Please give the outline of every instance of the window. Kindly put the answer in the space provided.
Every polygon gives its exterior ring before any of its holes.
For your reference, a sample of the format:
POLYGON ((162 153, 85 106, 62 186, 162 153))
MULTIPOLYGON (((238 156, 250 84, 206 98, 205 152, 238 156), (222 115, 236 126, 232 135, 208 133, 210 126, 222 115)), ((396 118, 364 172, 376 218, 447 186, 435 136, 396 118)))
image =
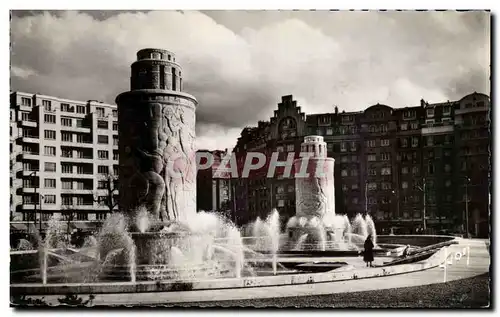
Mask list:
POLYGON ((45 168, 44 169, 45 172, 55 172, 56 170, 56 163, 50 162, 45 162, 44 165, 45 168))
POLYGON ((44 130, 44 138, 50 140, 55 140, 56 138, 56 132, 53 130, 44 130))
POLYGON ((386 168, 382 168, 381 171, 381 175, 391 175, 391 168, 389 167, 384 167, 386 168))
POLYGON ((56 188, 56 179, 44 179, 44 187, 47 188, 56 188))
POLYGON ((401 169, 401 173, 404 174, 408 174, 409 170, 408 167, 404 167, 401 169))
POLYGON ((327 128, 326 131, 326 135, 332 135, 333 133, 333 129, 331 128, 327 128))
POLYGON ((42 196, 44 197, 44 203, 47 204, 55 204, 56 202, 56 196, 54 195, 46 195, 42 196))
POLYGON ((451 110, 450 106, 444 106, 443 109, 443 115, 449 115, 451 111, 451 110))
POLYGON ((419 126, 418 122, 412 122, 411 124, 411 128, 412 130, 416 130, 420 127, 419 126))
POLYGON ((72 165, 63 163, 61 165, 61 169, 62 173, 72 173, 72 165))
POLYGON ((434 172, 434 165, 431 163, 429 163, 428 168, 428 172, 429 174, 433 174, 434 172))
POLYGON ((353 190, 357 190, 359 188, 357 183, 353 184, 351 186, 352 191, 353 190))
POLYGON ((327 143, 327 151, 331 151, 329 152, 333 151, 333 143, 327 143))
MULTIPOLYGON (((117 165, 113 165, 113 175, 118 176, 119 174, 119 166, 117 165)), ((119 187, 118 186, 117 180, 115 180, 116 184, 115 188, 119 187)))
POLYGON ((377 183, 373 182, 369 182, 371 183, 368 183, 368 190, 376 190, 377 188, 377 183))
POLYGON ((369 169, 369 171, 368 171, 370 176, 376 176, 377 174, 376 169, 369 169))
POLYGON ((380 132, 384 133, 388 131, 388 126, 385 124, 384 124, 380 126, 380 132))
POLYGON ((73 189, 73 185, 72 181, 64 180, 61 183, 62 190, 63 189, 73 189))
POLYGON ((108 128, 108 123, 107 121, 99 120, 97 122, 97 128, 99 129, 103 129, 107 130, 108 128))
POLYGON ((98 187, 96 188, 101 189, 106 189, 107 187, 107 181, 98 181, 98 187))
POLYGON ((385 190, 390 190, 392 188, 392 184, 388 182, 383 182, 382 185, 382 189, 385 190))
POLYGON ((45 114, 44 117, 44 122, 46 123, 55 124, 56 122, 56 117, 55 115, 45 114))
POLYGON ((280 199, 279 201, 278 199, 278 207, 284 207, 284 200, 280 199))
POLYGON ((401 123, 400 128, 402 131, 408 130, 408 124, 406 123, 401 123))
POLYGON ((45 146, 44 149, 44 155, 47 156, 55 156, 56 154, 56 148, 52 146, 45 146))
POLYGON ((375 205, 377 202, 375 198, 373 197, 369 197, 368 202, 369 205, 375 205))
POLYGON ((105 113, 105 109, 100 107, 96 107, 96 113, 98 117, 104 117, 105 113))
POLYGON ((294 152, 294 145, 293 144, 289 144, 288 146, 287 144, 287 152, 294 152))
POLYGON ((279 146, 276 148, 277 152, 284 152, 284 147, 283 146, 279 146))
POLYGON ((344 169, 344 170, 341 171, 341 176, 344 177, 348 176, 348 171, 344 169))
POLYGON ((108 136, 104 135, 98 135, 98 140, 97 140, 99 144, 108 144, 108 136))
POLYGON ((358 204, 358 199, 359 198, 355 197, 352 199, 352 203, 354 204, 358 204))
POLYGON ((109 157, 109 152, 104 150, 98 150, 98 158, 101 159, 106 159, 106 161, 109 157))
POLYGON ((381 146, 389 146, 390 144, 390 140, 388 139, 382 139, 381 142, 381 146))
POLYGON ((386 161, 390 160, 391 159, 390 154, 391 153, 381 153, 381 160, 386 161))
POLYGON ((433 136, 430 136, 426 137, 426 140, 427 146, 433 146, 434 144, 433 140, 433 136))
POLYGON ((341 156, 341 162, 343 163, 347 163, 348 161, 348 156, 341 156))
POLYGON ((445 164, 444 169, 446 173, 447 171, 447 173, 451 171, 451 165, 449 164, 445 164))
POLYGON ((118 117, 118 113, 117 110, 112 110, 112 116, 116 118, 118 117))
POLYGON ((417 175, 419 174, 419 170, 418 167, 414 166, 413 168, 412 166, 412 173, 413 175, 417 175))
POLYGON ((376 155, 374 154, 370 154, 369 156, 368 154, 367 160, 370 161, 376 161, 376 155))
POLYGON ((113 146, 118 146, 118 136, 114 135, 113 136, 113 146))
POLYGON ((61 125, 63 126, 67 126, 71 127, 72 125, 72 119, 70 118, 61 118, 61 125))
POLYGON ((80 114, 85 114, 86 112, 85 106, 77 105, 77 113, 80 114))
POLYGON ((358 160, 358 156, 354 155, 351 157, 351 161, 353 162, 357 162, 358 160))
POLYGON ((30 113, 26 112, 21 112, 21 117, 22 119, 20 120, 25 121, 31 121, 30 117, 30 113))
POLYGON ((70 113, 74 112, 74 108, 69 105, 70 104, 65 103, 61 103, 61 111, 66 112, 72 112, 70 113))
POLYGON ((109 174, 109 166, 105 166, 99 165, 98 168, 98 173, 101 174, 109 174))
POLYGON ((451 185, 451 180, 446 180, 445 185, 445 187, 450 187, 451 185))
POLYGON ((46 112, 47 111, 51 111, 51 101, 47 100, 42 100, 42 104, 46 112))
POLYGON ((343 192, 348 191, 348 186, 346 184, 342 184, 342 191, 345 191, 343 192))
POLYGON ((72 142, 72 133, 66 132, 61 132, 61 141, 66 142, 72 142))
POLYGON ((377 127, 372 125, 372 126, 369 127, 369 131, 370 133, 374 133, 377 132, 377 127))
POLYGON ((408 187, 408 182, 404 181, 402 183, 402 189, 407 189, 408 187))
POLYGON ((83 134, 77 134, 77 142, 80 143, 91 143, 90 140, 90 136, 83 134))
POLYGON ((82 119, 76 119, 76 127, 81 128, 85 127, 84 124, 84 120, 82 119))
POLYGON ((21 104, 22 106, 26 106, 31 107, 31 100, 30 98, 22 97, 21 100, 21 104))
POLYGON ((351 172, 351 176, 358 176, 358 170, 356 169, 352 169, 351 172))
POLYGON ((347 150, 346 142, 341 142, 341 152, 346 152, 347 150))
POLYGON ((118 131, 118 123, 117 122, 113 122, 112 126, 112 130, 114 131, 118 131))
POLYGON ((418 147, 418 137, 412 137, 412 147, 418 147))
POLYGON ((113 151, 113 160, 119 160, 119 153, 117 151, 113 151))
POLYGON ((426 111, 427 118, 428 117, 433 117, 434 115, 434 109, 432 108, 428 108, 426 111))
POLYGON ((376 147, 376 140, 368 140, 367 143, 367 147, 374 148, 372 147, 376 147))
POLYGON ((406 138, 402 138, 401 141, 401 147, 405 148, 408 147, 408 139, 406 138))

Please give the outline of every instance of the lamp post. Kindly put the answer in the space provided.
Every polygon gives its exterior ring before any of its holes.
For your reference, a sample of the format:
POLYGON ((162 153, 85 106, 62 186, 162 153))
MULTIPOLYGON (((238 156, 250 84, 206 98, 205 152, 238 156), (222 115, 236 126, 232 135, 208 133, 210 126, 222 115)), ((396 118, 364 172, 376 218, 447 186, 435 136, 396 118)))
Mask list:
POLYGON ((368 180, 365 180, 365 213, 368 214, 368 196, 367 194, 368 190, 368 180))
POLYGON ((465 202, 466 224, 466 235, 468 239, 469 237, 469 215, 468 208, 469 204, 468 193, 468 185, 470 181, 470 178, 467 176, 465 176, 465 181, 466 179, 465 186, 465 202))
POLYGON ((425 235, 426 227, 426 181, 424 176, 423 181, 423 188, 418 186, 416 186, 416 188, 423 192, 423 225, 424 233, 425 235))

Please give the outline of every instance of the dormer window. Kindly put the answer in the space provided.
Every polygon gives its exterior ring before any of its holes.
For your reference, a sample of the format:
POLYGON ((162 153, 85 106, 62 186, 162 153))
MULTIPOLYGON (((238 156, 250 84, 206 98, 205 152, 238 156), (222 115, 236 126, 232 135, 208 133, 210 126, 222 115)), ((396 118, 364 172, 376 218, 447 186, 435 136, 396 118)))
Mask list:
POLYGON ((432 108, 428 108, 426 111, 427 117, 433 117, 434 115, 434 109, 432 108))

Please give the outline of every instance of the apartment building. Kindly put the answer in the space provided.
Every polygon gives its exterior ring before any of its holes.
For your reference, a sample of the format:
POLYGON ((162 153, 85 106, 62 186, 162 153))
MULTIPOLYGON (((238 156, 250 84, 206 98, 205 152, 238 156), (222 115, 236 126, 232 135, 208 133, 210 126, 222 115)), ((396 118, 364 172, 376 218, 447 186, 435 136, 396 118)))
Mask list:
MULTIPOLYGON (((269 159, 272 152, 280 152, 280 160, 285 161, 288 153, 293 153, 296 158, 304 135, 321 135, 327 143, 328 156, 335 158, 335 213, 346 214, 351 217, 358 213, 369 212, 375 220, 379 229, 400 228, 410 233, 425 228, 437 232, 441 230, 464 231, 466 226, 473 235, 485 237, 489 234, 489 224, 491 172, 490 145, 491 141, 490 122, 490 103, 488 95, 473 93, 458 100, 435 103, 431 103, 421 100, 418 106, 395 108, 378 103, 358 112, 340 112, 337 106, 332 113, 305 115, 297 105, 292 96, 283 96, 274 115, 269 121, 259 122, 257 127, 244 127, 234 151, 240 165, 243 161, 247 152, 265 151, 269 159)), ((284 222, 295 213, 294 178, 284 178, 278 174, 275 178, 270 179, 256 175, 247 179, 238 179, 233 182, 236 201, 234 207, 239 224, 244 224, 258 217, 264 218, 273 207, 279 210, 284 222)))
POLYGON ((60 214, 64 218, 70 217, 76 221, 104 220, 111 211, 118 196, 117 186, 118 166, 118 130, 116 105, 105 104, 96 100, 82 101, 69 100, 57 97, 23 92, 10 92, 10 153, 11 171, 10 175, 11 221, 47 221, 51 215, 60 214))

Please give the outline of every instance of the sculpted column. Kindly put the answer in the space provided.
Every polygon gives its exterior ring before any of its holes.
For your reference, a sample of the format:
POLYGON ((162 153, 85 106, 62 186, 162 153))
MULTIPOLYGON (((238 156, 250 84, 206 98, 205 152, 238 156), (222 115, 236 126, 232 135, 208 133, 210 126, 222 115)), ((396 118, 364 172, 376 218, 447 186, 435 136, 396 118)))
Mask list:
POLYGON ((146 209, 157 223, 172 222, 187 222, 192 214, 196 213, 196 172, 195 149, 195 113, 197 102, 193 96, 181 91, 180 85, 170 85, 173 79, 179 78, 181 74, 181 66, 175 62, 175 55, 171 52, 159 49, 142 49, 137 54, 137 60, 131 66, 131 90, 117 96, 119 126, 120 202, 120 209, 133 217, 140 209, 146 209))

